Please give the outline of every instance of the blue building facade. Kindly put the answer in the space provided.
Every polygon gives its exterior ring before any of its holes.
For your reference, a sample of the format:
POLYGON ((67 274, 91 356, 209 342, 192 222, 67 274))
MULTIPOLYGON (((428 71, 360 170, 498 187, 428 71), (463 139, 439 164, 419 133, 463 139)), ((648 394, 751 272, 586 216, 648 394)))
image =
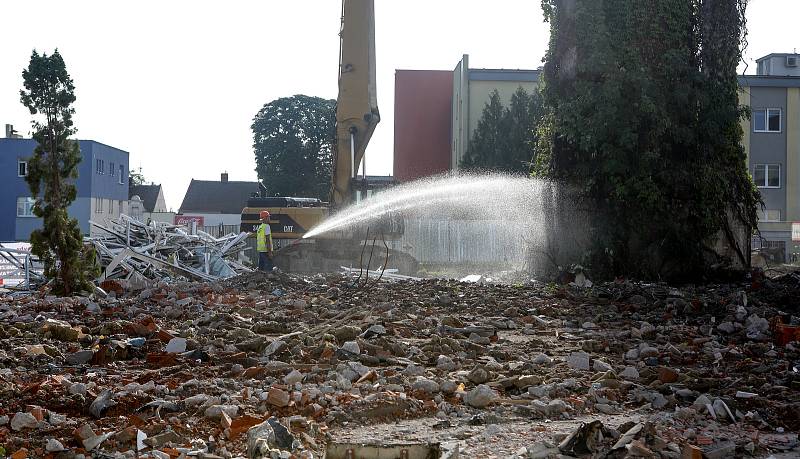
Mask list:
MULTIPOLYGON (((129 153, 125 151, 91 140, 79 140, 82 160, 78 167, 78 177, 75 182, 77 189, 77 198, 69 207, 69 214, 78 220, 82 233, 86 235, 90 233, 89 220, 100 221, 116 217, 127 210, 128 193, 129 153)), ((42 226, 42 220, 32 215, 33 200, 25 176, 27 172, 27 161, 32 155, 37 143, 34 139, 0 138, 0 241, 28 241, 32 231, 42 226)))

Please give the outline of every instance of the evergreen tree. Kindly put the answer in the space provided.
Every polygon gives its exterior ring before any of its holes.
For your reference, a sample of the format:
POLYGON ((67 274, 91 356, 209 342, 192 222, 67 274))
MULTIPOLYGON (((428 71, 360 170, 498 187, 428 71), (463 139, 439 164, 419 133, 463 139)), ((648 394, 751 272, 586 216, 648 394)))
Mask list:
POLYGON ((503 172, 522 173, 529 172, 537 136, 536 126, 541 115, 541 100, 537 92, 531 95, 520 86, 511 97, 509 108, 504 108, 497 90, 493 91, 483 110, 482 115, 469 143, 467 151, 460 165, 465 170, 486 170, 503 172))
POLYGON ((508 150, 501 165, 502 170, 509 172, 520 172, 529 173, 537 139, 537 128, 542 110, 541 98, 537 90, 530 94, 520 86, 511 97, 509 109, 506 114, 508 118, 506 124, 508 128, 508 150))
POLYGON ((480 119, 469 143, 466 154, 462 160, 461 167, 467 169, 487 170, 492 167, 488 165, 497 165, 507 148, 508 134, 506 110, 503 106, 498 91, 494 90, 490 95, 489 101, 485 105, 480 119))
POLYGON ((78 142, 68 138, 77 131, 73 126, 74 84, 68 73, 64 62, 57 50, 51 55, 39 55, 34 49, 27 69, 23 70, 24 89, 20 91, 21 101, 29 110, 31 115, 40 115, 32 121, 33 137, 38 143, 28 163, 28 173, 26 180, 35 199, 34 215, 43 219, 43 228, 31 232, 32 253, 38 256, 43 263, 45 276, 52 280, 54 293, 67 295, 91 287, 90 279, 94 269, 94 251, 83 246, 81 233, 77 220, 68 215, 67 208, 75 200, 77 191, 74 181, 77 177, 77 167, 81 160, 78 142))

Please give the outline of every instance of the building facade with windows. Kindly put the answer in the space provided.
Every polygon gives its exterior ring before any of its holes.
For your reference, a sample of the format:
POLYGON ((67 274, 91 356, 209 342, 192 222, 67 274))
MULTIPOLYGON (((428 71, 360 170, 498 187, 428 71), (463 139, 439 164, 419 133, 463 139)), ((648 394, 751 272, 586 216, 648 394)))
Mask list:
MULTIPOLYGON (((456 171, 492 91, 497 89, 505 105, 519 86, 530 92, 536 91, 540 70, 479 69, 469 68, 469 60, 466 54, 453 71, 397 70, 395 80, 395 101, 394 176, 400 181, 408 181, 448 171, 456 171)), ((777 261, 800 261, 800 53, 772 53, 757 60, 757 74, 739 76, 741 104, 750 108, 752 116, 742 122, 743 143, 747 153, 749 170, 765 204, 764 209, 759 209, 759 237, 754 238, 753 247, 768 248, 781 254, 777 261)))
POLYGON ((741 124, 744 132, 743 143, 747 153, 749 166, 754 182, 761 193, 765 206, 759 210, 759 229, 762 236, 754 241, 754 246, 772 249, 780 255, 776 261, 793 261, 800 252, 800 240, 793 240, 791 228, 800 229, 800 55, 774 53, 757 60, 757 74, 739 76, 741 104, 750 107, 752 116, 741 124))
MULTIPOLYGON (((78 220, 82 233, 86 235, 90 234, 90 220, 101 223, 118 217, 120 213, 125 213, 128 205, 128 190, 129 156, 128 152, 91 140, 79 140, 82 160, 78 167, 78 178, 74 181, 77 188, 77 197, 68 210, 70 215, 78 220)), ((37 143, 34 139, 12 138, 0 138, 0 241, 28 241, 33 230, 41 227, 43 221, 32 214, 33 199, 25 177, 27 173, 27 162, 32 155, 37 143)))

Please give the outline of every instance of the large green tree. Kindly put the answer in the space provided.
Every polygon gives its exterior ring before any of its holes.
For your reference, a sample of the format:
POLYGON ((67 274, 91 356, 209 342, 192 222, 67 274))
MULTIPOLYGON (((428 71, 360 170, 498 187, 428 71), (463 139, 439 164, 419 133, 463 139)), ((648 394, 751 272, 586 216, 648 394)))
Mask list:
POLYGON ((489 101, 485 104, 481 117, 469 143, 467 151, 459 166, 466 170, 486 170, 516 173, 529 173, 537 137, 537 125, 542 113, 541 99, 537 91, 530 95, 521 85, 513 94, 508 107, 504 107, 498 91, 494 90, 490 95, 489 101))
POLYGON ((265 185, 269 194, 273 196, 288 196, 315 197, 327 201, 330 189, 335 143, 335 101, 303 95, 297 95, 290 97, 280 98, 264 105, 255 117, 252 125, 257 174, 265 185))
POLYGON ((46 276, 53 280, 53 291, 60 294, 68 294, 90 288, 94 264, 94 253, 83 245, 81 232, 77 220, 69 216, 67 208, 76 199, 76 188, 74 181, 77 177, 77 167, 81 160, 78 142, 68 138, 77 131, 73 126, 74 84, 66 69, 62 56, 56 50, 51 55, 39 54, 33 50, 28 68, 22 71, 24 87, 20 92, 21 101, 35 117, 32 122, 34 138, 38 143, 29 162, 26 180, 35 199, 34 215, 43 219, 43 229, 35 230, 31 235, 32 252, 43 261, 46 276))
POLYGON ((756 208, 760 198, 747 173, 746 158, 741 144, 740 118, 746 114, 738 105, 736 69, 745 35, 744 0, 542 0, 543 10, 552 30, 543 79, 543 96, 546 113, 540 127, 535 174, 559 179, 579 189, 591 211, 592 248, 589 259, 598 274, 695 279, 720 261, 711 247, 721 239, 734 249, 736 261, 746 266, 749 262, 748 231, 756 226, 756 208))

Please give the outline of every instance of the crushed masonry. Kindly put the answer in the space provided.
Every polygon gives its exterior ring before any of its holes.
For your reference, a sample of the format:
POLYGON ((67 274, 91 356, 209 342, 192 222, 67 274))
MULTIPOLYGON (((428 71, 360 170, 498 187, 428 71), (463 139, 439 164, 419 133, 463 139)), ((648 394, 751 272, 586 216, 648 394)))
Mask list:
POLYGON ((42 291, 0 295, 0 447, 11 457, 306 458, 371 451, 435 451, 434 457, 655 457, 796 457, 800 452, 800 344, 786 328, 800 326, 800 275, 791 272, 775 278, 755 277, 748 283, 681 287, 620 281, 590 286, 397 278, 361 284, 356 273, 304 276, 246 271, 237 263, 238 235, 214 240, 170 226, 129 226, 124 218, 103 237, 93 239, 103 259, 109 294, 59 298, 42 291), (130 281, 140 274, 147 282, 130 281))

